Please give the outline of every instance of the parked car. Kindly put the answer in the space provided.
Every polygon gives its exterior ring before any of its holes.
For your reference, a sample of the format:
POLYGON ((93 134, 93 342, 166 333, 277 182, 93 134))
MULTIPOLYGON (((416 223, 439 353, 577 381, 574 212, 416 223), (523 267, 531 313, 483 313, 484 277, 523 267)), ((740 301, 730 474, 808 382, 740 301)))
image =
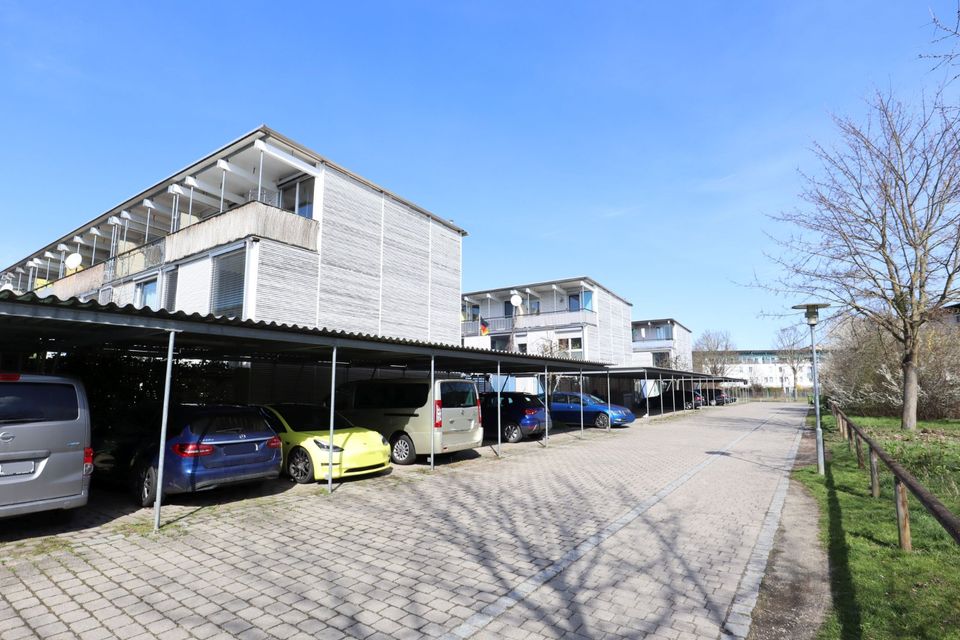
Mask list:
POLYGON ((74 509, 85 505, 88 500, 90 477, 93 470, 89 410, 85 390, 80 382, 69 378, 42 375, 0 374, 0 518, 42 511, 74 509))
POLYGON ((390 467, 390 447, 385 437, 379 433, 366 428, 349 426, 337 415, 332 442, 333 464, 331 469, 330 464, 331 445, 329 409, 319 405, 287 403, 261 407, 271 426, 281 439, 284 463, 282 467, 291 479, 301 484, 326 479, 329 470, 334 479, 377 473, 390 467))
POLYGON ((482 444, 483 432, 479 395, 473 381, 462 379, 443 379, 435 381, 434 405, 430 406, 430 382, 424 379, 404 379, 382 380, 373 379, 348 383, 337 388, 335 409, 352 425, 363 426, 377 431, 386 438, 391 447, 391 461, 401 465, 412 464, 417 455, 430 454, 433 438, 433 451, 439 455, 478 447, 482 444))
MULTIPOLYGON (((502 429, 502 437, 506 442, 513 443, 520 442, 523 438, 541 433, 545 427, 546 412, 542 399, 532 394, 517 392, 501 392, 500 397, 500 422, 502 429)), ((481 397, 481 402, 484 433, 491 437, 497 433, 498 416, 496 407, 497 393, 483 393, 481 397)))
MULTIPOLYGON (((164 468, 163 495, 212 489, 227 485, 275 479, 279 476, 282 462, 281 441, 258 408, 229 405, 173 405, 169 412, 164 468)), ((161 421, 159 409, 139 407, 124 415, 111 419, 95 432, 94 462, 99 478, 129 487, 138 505, 147 506, 155 502, 159 460, 159 440, 161 421)))
POLYGON ((721 389, 704 389, 703 391, 709 405, 714 406, 723 406, 729 402, 729 398, 725 392, 721 389))
POLYGON ((609 426, 621 426, 631 423, 635 420, 635 415, 627 408, 614 404, 608 405, 606 401, 594 395, 576 392, 554 392, 550 398, 550 414, 553 419, 559 422, 580 424, 581 403, 583 407, 583 419, 585 424, 592 424, 600 429, 609 426))

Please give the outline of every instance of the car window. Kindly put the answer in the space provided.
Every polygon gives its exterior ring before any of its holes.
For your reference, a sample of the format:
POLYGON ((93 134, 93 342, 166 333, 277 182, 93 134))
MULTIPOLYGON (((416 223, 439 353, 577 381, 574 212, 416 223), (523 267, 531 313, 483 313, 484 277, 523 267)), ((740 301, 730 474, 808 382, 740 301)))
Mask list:
POLYGON ((559 403, 566 403, 570 402, 568 394, 564 393, 554 393, 551 397, 551 401, 559 403))
MULTIPOLYGON (((324 407, 320 405, 296 404, 279 404, 274 406, 293 431, 298 432, 325 431, 329 430, 329 407, 324 407)), ((353 426, 337 412, 336 417, 335 429, 344 429, 353 426)))
POLYGON ((443 408, 467 408, 476 406, 477 402, 475 385, 471 382, 466 381, 462 382, 441 382, 441 400, 443 408))
POLYGON ((524 394, 522 395, 516 396, 518 404, 528 407, 543 407, 543 402, 539 397, 531 395, 524 394))
POLYGON ((74 386, 67 384, 34 383, 26 382, 2 382, 0 386, 0 424, 8 424, 29 422, 71 421, 77 419, 79 414, 78 397, 74 386))
POLYGON ((405 409, 416 409, 421 408, 427 404, 429 392, 429 383, 418 384, 379 382, 370 382, 357 385, 355 389, 353 407, 357 409, 380 409, 384 408, 405 409))
POLYGON ((242 412, 204 415, 190 420, 190 428, 193 433, 200 435, 225 435, 230 434, 241 435, 256 434, 271 430, 263 416, 258 412, 242 412))

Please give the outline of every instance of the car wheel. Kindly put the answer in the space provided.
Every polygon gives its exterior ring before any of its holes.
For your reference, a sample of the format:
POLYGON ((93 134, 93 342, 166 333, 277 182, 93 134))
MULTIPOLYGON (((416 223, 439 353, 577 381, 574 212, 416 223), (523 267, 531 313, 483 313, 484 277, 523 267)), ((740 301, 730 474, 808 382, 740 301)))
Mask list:
POLYGON ((292 450, 288 456, 286 471, 288 475, 291 479, 299 484, 304 484, 315 481, 313 466, 310 456, 307 451, 301 447, 297 447, 292 450))
POLYGON ((144 465, 140 469, 136 477, 135 490, 136 488, 136 502, 142 507, 148 507, 155 504, 156 499, 157 477, 157 470, 151 465, 144 465))
POLYGON ((413 442, 407 434, 401 433, 393 438, 391 449, 391 458, 394 463, 400 465, 407 465, 411 464, 415 461, 416 455, 413 442))
POLYGON ((523 433, 521 427, 515 423, 508 423, 503 428, 503 435, 505 440, 509 443, 515 443, 520 442, 523 438, 523 433))
POLYGON ((610 420, 608 414, 601 412, 596 417, 594 423, 595 427, 605 429, 609 426, 610 420))

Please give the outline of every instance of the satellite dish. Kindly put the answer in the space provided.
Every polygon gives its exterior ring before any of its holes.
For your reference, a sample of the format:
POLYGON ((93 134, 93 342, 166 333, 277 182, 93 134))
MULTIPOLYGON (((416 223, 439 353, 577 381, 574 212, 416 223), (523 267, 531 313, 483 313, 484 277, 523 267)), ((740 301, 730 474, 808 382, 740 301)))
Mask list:
POLYGON ((75 269, 81 265, 82 259, 81 254, 77 253, 73 253, 66 257, 65 262, 65 266, 70 269, 75 269))
POLYGON ((521 296, 517 294, 513 294, 510 299, 510 302, 513 307, 521 307, 523 300, 521 296))

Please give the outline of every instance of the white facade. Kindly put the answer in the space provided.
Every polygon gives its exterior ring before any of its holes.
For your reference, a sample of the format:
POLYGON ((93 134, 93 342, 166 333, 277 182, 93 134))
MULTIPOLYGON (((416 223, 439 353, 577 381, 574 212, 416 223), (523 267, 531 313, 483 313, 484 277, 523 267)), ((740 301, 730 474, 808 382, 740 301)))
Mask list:
POLYGON ((630 322, 632 304, 590 279, 583 277, 507 287, 464 294, 461 307, 463 344, 467 346, 537 354, 550 353, 578 359, 615 364, 631 363, 630 322))
POLYGON ((3 281, 21 289, 62 298, 77 297, 192 313, 224 315, 248 319, 453 344, 460 343, 460 297, 462 229, 366 181, 263 126, 101 216, 6 270, 3 281), (67 253, 80 254, 80 268, 69 269, 67 253))
MULTIPOLYGON (((794 379, 792 369, 784 360, 779 352, 775 350, 757 350, 753 351, 736 351, 736 363, 727 366, 726 376, 748 380, 748 385, 758 385, 766 388, 777 389, 790 394, 794 389, 794 379)), ((812 362, 805 358, 797 370, 796 387, 797 391, 812 389, 813 385, 812 376, 812 362)))
POLYGON ((632 337, 633 364, 637 366, 652 366, 682 370, 692 370, 692 332, 673 318, 663 319, 633 321, 631 329, 632 337))

